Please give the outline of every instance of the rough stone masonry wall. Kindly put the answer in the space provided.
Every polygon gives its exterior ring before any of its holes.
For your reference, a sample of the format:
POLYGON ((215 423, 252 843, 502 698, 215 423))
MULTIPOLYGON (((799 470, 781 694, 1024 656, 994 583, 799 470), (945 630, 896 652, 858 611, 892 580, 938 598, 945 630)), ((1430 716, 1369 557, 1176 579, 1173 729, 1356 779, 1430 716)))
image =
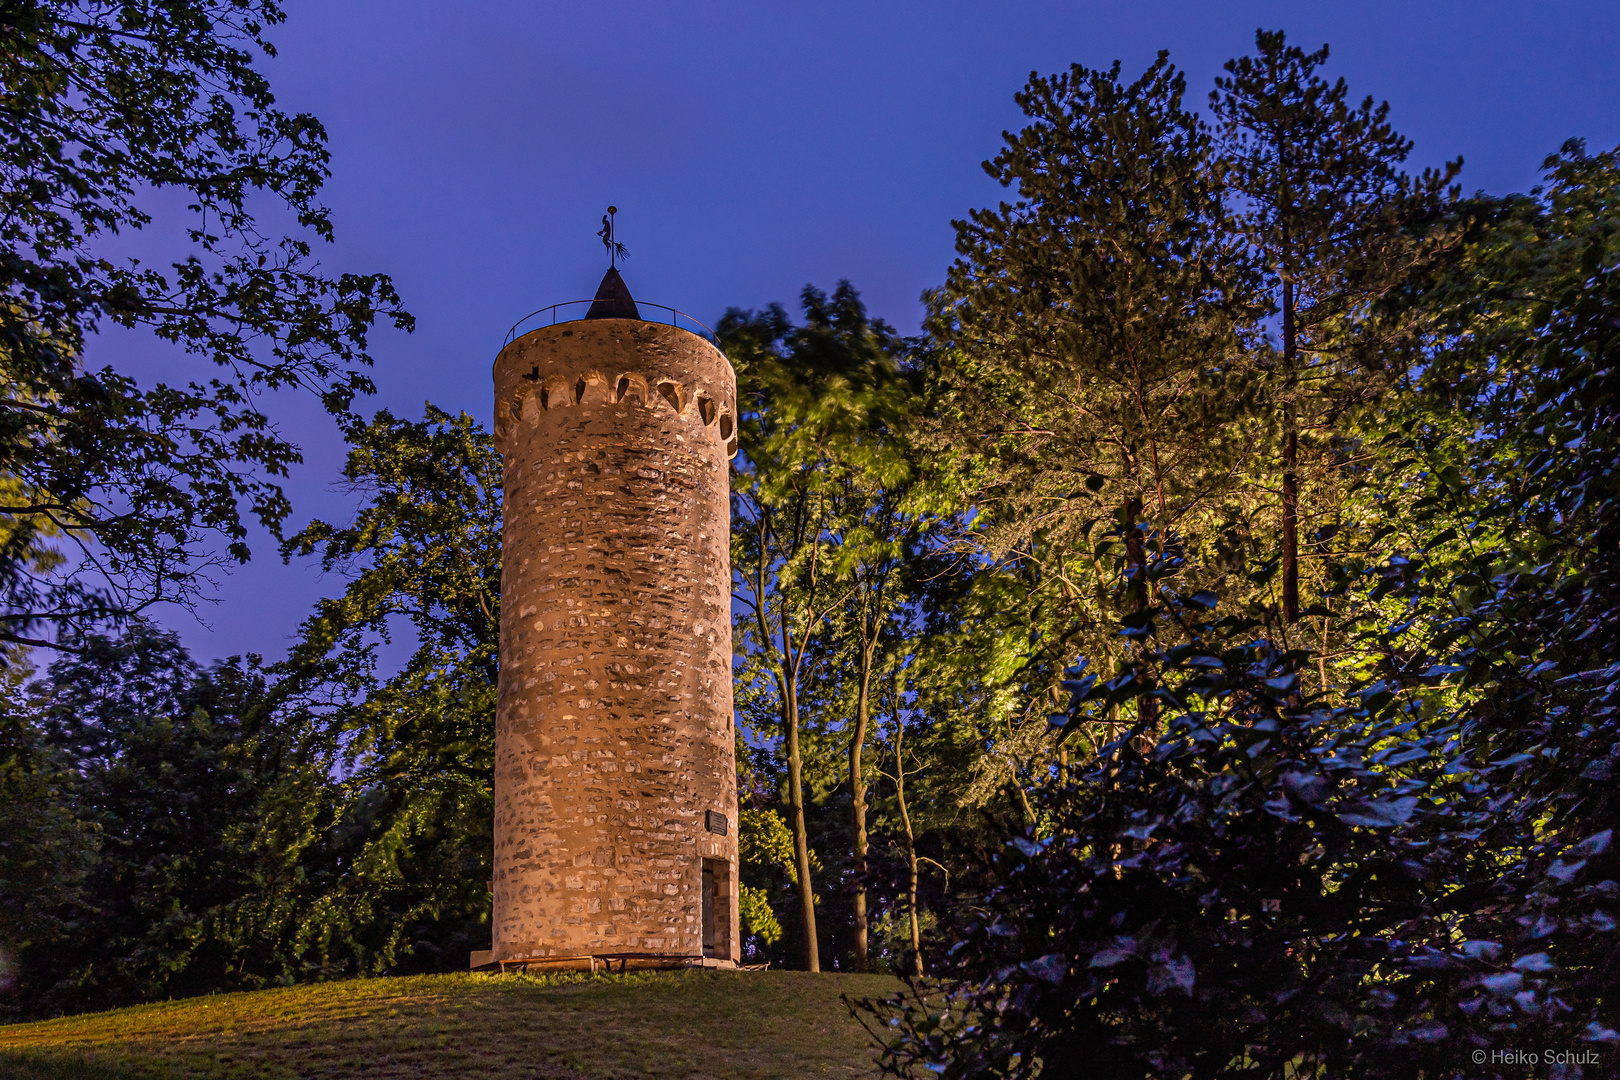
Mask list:
POLYGON ((735 451, 735 374, 724 356, 704 339, 674 327, 625 318, 564 323, 530 333, 505 348, 494 365, 497 443, 505 458, 500 672, 496 738, 493 960, 561 961, 589 956, 670 959, 701 957, 701 869, 704 858, 723 862, 715 953, 722 961, 738 959, 735 782, 730 617, 728 459, 735 451), (724 836, 705 828, 708 810, 726 816, 724 836))

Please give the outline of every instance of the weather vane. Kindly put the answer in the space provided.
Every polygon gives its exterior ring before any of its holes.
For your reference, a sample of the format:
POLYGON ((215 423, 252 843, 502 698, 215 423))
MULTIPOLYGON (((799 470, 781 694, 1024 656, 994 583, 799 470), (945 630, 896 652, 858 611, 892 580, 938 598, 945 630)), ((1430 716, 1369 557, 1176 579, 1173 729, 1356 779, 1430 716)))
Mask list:
POLYGON ((609 206, 607 211, 602 220, 602 228, 597 234, 601 239, 610 256, 610 268, 616 267, 616 258, 629 258, 628 248, 615 240, 615 226, 614 217, 617 211, 616 206, 609 206))

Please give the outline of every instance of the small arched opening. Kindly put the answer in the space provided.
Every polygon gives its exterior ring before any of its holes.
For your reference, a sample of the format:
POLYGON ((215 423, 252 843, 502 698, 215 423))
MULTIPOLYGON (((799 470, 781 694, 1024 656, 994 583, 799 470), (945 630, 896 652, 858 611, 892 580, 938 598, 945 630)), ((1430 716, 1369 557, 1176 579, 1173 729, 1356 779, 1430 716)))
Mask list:
POLYGON ((647 405, 648 389, 646 380, 639 375, 628 373, 620 376, 617 383, 615 395, 616 401, 621 404, 632 404, 642 406, 647 405))
POLYGON ((684 414, 685 398, 685 391, 681 384, 672 381, 666 380, 658 383, 657 389, 660 395, 667 401, 677 414, 684 414))

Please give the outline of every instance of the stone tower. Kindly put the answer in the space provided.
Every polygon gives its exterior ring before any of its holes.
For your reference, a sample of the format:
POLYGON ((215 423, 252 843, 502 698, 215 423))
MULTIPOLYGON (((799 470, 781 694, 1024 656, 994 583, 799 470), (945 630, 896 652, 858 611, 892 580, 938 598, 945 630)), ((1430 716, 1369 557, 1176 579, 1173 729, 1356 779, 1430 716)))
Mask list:
POLYGON ((705 338, 671 324, 644 320, 617 271, 610 269, 585 317, 528 332, 504 348, 494 363, 495 433, 504 461, 503 558, 495 776, 493 953, 473 961, 546 967, 731 966, 739 958, 735 780, 730 615, 728 460, 735 452, 735 373, 724 355, 705 338))

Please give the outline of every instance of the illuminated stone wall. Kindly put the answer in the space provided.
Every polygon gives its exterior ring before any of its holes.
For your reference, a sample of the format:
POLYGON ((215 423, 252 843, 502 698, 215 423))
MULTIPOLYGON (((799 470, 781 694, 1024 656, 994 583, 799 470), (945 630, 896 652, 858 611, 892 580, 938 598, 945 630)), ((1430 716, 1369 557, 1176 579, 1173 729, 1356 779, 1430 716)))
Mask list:
POLYGON ((676 327, 628 318, 566 322, 529 333, 504 349, 494 364, 496 436, 505 460, 500 672, 496 740, 493 960, 581 964, 612 957, 636 963, 696 962, 702 955, 702 860, 717 874, 715 956, 723 963, 739 957, 729 546, 728 460, 735 452, 735 373, 711 343, 676 327))

